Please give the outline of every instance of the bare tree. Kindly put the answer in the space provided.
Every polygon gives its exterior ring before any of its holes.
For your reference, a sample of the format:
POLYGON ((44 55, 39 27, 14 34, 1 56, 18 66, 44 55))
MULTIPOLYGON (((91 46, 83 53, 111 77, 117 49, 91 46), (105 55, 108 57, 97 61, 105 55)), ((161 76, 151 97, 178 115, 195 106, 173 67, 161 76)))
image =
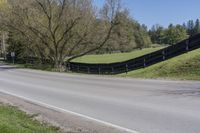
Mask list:
POLYGON ((16 31, 24 37, 32 46, 36 52, 36 56, 50 59, 54 63, 54 67, 60 70, 64 61, 69 62, 74 59, 83 56, 99 49, 104 46, 109 39, 112 33, 113 29, 118 23, 115 18, 117 13, 120 9, 120 2, 117 0, 107 0, 103 10, 102 9, 101 15, 96 14, 91 0, 16 0, 11 3, 11 7, 4 17, 3 21, 4 25, 16 31))

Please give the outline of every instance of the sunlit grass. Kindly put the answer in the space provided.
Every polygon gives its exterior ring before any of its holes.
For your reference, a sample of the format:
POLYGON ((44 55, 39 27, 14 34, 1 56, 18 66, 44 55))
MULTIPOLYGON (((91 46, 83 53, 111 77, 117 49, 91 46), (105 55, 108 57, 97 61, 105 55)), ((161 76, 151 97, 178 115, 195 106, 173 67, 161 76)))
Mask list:
POLYGON ((193 51, 190 52, 179 56, 171 59, 154 65, 146 68, 130 72, 127 74, 121 74, 119 75, 125 77, 144 78, 167 78, 174 79, 193 80, 200 80, 200 49, 193 51))
POLYGON ((8 106, 6 106, 0 105, 0 133, 60 133, 59 128, 54 127, 50 126, 46 125, 48 124, 43 124, 35 120, 30 116, 14 107, 8 106))
POLYGON ((134 58, 150 53, 158 50, 164 47, 159 47, 157 48, 146 48, 141 50, 137 50, 127 53, 117 53, 111 54, 95 55, 88 55, 78 58, 74 60, 73 61, 73 62, 88 63, 111 63, 124 61, 134 58))

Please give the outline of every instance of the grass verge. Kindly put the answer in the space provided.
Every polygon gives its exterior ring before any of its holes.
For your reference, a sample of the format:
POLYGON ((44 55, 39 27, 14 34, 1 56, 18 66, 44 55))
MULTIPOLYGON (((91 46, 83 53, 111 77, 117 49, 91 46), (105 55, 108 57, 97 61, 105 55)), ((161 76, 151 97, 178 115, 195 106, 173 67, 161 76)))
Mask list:
POLYGON ((130 72, 127 74, 120 74, 119 76, 125 77, 142 78, 154 78, 171 79, 190 80, 200 80, 200 49, 198 49, 187 53, 171 59, 154 65, 146 68, 137 70, 130 72))
POLYGON ((0 105, 0 133, 61 133, 61 130, 60 132, 59 128, 47 125, 48 124, 41 123, 33 119, 33 116, 30 116, 14 107, 2 105, 0 105))

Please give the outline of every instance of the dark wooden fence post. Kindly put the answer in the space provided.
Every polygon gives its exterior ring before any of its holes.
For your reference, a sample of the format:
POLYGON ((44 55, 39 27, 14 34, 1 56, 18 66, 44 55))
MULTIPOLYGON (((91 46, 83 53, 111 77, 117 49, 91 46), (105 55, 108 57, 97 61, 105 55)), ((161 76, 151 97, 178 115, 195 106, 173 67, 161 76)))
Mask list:
POLYGON ((101 73, 101 69, 99 65, 98 72, 99 70, 99 76, 101 73))
POLYGON ((143 62, 144 60, 144 67, 146 67, 146 61, 145 56, 143 62))
POLYGON ((87 67, 88 74, 90 74, 90 67, 87 67))
POLYGON ((126 75, 128 73, 129 69, 128 68, 128 64, 126 64, 126 75))
POLYGON ((77 68, 78 74, 80 71, 79 64, 78 66, 77 64, 77 68))
POLYGON ((165 55, 166 57, 165 52, 165 50, 162 51, 163 59, 164 60, 166 59, 165 55))
POLYGON ((112 74, 114 74, 114 67, 112 67, 112 74))
POLYGON ((186 43, 186 51, 189 51, 189 40, 187 40, 186 43))
POLYGON ((66 70, 67 71, 71 71, 71 66, 70 62, 65 62, 66 70))

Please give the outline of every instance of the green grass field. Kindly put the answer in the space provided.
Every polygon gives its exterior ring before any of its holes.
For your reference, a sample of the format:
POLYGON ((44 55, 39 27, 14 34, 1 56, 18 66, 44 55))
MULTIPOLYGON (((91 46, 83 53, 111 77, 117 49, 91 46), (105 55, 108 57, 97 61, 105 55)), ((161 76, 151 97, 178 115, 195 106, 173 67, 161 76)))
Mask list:
POLYGON ((126 53, 119 53, 111 54, 95 55, 88 55, 78 58, 74 60, 73 61, 73 62, 88 63, 111 63, 124 61, 134 58, 150 53, 158 50, 164 47, 159 47, 157 48, 146 48, 142 50, 136 50, 132 52, 126 53))
POLYGON ((130 72, 127 74, 120 74, 119 76, 127 77, 142 78, 155 78, 172 79, 191 80, 200 80, 200 49, 193 51, 190 52, 179 56, 171 59, 154 65, 146 68, 130 72))
POLYGON ((0 133, 60 133, 58 128, 46 125, 47 124, 42 124, 39 122, 35 120, 33 120, 31 116, 29 116, 25 113, 17 109, 18 108, 8 106, 0 105, 0 133))

